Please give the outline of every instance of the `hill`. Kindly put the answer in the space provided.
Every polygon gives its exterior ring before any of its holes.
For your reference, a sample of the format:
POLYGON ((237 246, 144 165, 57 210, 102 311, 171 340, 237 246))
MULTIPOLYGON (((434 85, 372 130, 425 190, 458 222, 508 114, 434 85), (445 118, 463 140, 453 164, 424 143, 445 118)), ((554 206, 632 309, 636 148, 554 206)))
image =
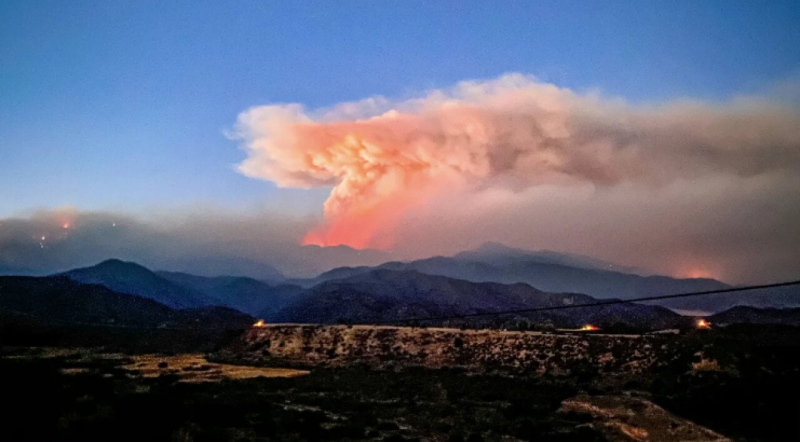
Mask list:
MULTIPOLYGON (((388 323, 409 318, 421 318, 493 312, 498 311, 587 304, 597 300, 587 295, 568 293, 546 293, 523 283, 507 284, 489 282, 477 283, 443 276, 427 274, 411 270, 399 271, 384 269, 377 269, 340 279, 324 282, 313 287, 286 306, 274 319, 282 321, 305 323, 388 323)), ((507 325, 524 321, 547 323, 561 327, 575 327, 591 322, 607 325, 622 323, 635 328, 655 328, 673 325, 681 320, 678 315, 662 307, 633 304, 622 304, 601 307, 573 308, 562 310, 481 318, 468 321, 471 325, 482 324, 507 325)))
POLYGON ((452 257, 459 260, 485 263, 495 265, 509 264, 518 261, 530 261, 545 264, 554 264, 587 269, 606 270, 630 273, 642 273, 635 268, 625 267, 609 262, 586 256, 546 250, 529 250, 512 247, 499 243, 487 242, 475 249, 461 252, 452 257))
POLYGON ((79 283, 64 276, 51 277, 0 277, 0 309, 3 313, 0 317, 17 322, 38 323, 54 325, 97 325, 142 327, 248 328, 254 318, 236 311, 222 307, 176 310, 153 300, 133 295, 118 293, 100 285, 79 283))
POLYGON ((714 324, 774 324, 783 325, 800 326, 800 308, 783 309, 771 308, 762 309, 745 306, 738 306, 714 315, 708 319, 714 324))
POLYGON ((752 290, 715 295, 670 300, 661 304, 678 310, 699 311, 718 313, 740 306, 752 307, 758 309, 788 309, 800 307, 800 287, 793 286, 768 289, 752 290))
POLYGON ((212 277, 205 277, 175 272, 156 272, 157 275, 173 283, 197 293, 203 294, 207 299, 214 299, 221 305, 227 306, 258 317, 267 317, 272 316, 283 307, 294 296, 302 292, 303 288, 293 285, 285 284, 273 285, 252 278, 228 276, 212 277))
MULTIPOLYGON (((646 276, 618 271, 614 265, 590 258, 547 251, 531 252, 490 243, 472 251, 463 252, 451 257, 439 256, 407 262, 388 262, 376 267, 347 267, 335 268, 312 279, 296 282, 307 287, 328 281, 351 277, 378 269, 401 271, 411 270, 432 275, 439 275, 474 282, 494 282, 506 284, 525 283, 545 292, 562 293, 584 293, 593 297, 604 299, 610 298, 631 299, 639 297, 728 288, 727 284, 711 279, 684 279, 665 276, 646 276)), ((703 308, 708 311, 720 311, 730 307, 722 297, 704 300, 703 308)), ((663 301, 663 306, 686 309, 694 300, 663 301)))
POLYGON ((287 278, 274 267, 269 264, 240 257, 228 256, 194 255, 190 257, 182 257, 170 259, 154 259, 147 262, 146 267, 155 268, 206 277, 215 277, 221 275, 251 278, 272 283, 281 283, 287 278))
POLYGON ((221 304, 218 300, 176 284, 158 275, 145 267, 134 263, 111 259, 102 262, 94 266, 72 270, 61 274, 79 283, 86 284, 97 284, 102 285, 116 292, 145 297, 174 308, 198 307, 221 304))
POLYGON ((117 293, 101 285, 78 283, 66 277, 0 277, 0 305, 6 310, 39 319, 45 322, 69 323, 116 324, 122 325, 153 326, 170 321, 173 317, 174 310, 162 304, 149 299, 131 295, 117 293))

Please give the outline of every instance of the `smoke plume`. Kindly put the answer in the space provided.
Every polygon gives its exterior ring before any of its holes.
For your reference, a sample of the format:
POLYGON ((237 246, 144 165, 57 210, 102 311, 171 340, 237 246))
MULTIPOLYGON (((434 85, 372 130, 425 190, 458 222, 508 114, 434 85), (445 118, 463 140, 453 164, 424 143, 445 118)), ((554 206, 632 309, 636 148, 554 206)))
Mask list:
POLYGON ((635 105, 593 94, 579 94, 517 73, 489 81, 463 82, 448 90, 435 90, 417 98, 395 101, 379 97, 310 112, 298 104, 272 105, 251 108, 239 115, 236 132, 243 141, 249 157, 240 165, 240 171, 250 177, 272 181, 282 187, 332 187, 324 208, 324 222, 307 233, 304 243, 328 246, 344 244, 357 248, 392 248, 400 223, 416 211, 449 197, 465 198, 462 205, 469 208, 470 196, 495 191, 522 193, 538 187, 611 189, 616 188, 659 189, 676 182, 699 182, 720 176, 742 179, 764 176, 797 176, 800 171, 800 114, 796 109, 756 99, 740 99, 720 104, 686 100, 657 105, 635 105))

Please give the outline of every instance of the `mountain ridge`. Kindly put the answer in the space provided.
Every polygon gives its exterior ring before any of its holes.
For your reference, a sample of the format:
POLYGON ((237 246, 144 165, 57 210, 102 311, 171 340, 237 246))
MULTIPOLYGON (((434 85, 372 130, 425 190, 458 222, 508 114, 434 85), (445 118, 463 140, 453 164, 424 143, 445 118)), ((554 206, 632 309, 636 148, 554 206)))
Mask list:
MULTIPOLYGON (((563 255, 547 250, 544 258, 524 250, 490 243, 474 251, 467 251, 451 256, 436 256, 407 262, 391 261, 373 267, 365 266, 334 268, 311 279, 291 281, 296 284, 309 288, 320 283, 366 273, 374 269, 413 270, 432 275, 438 275, 475 282, 495 282, 508 284, 523 282, 546 292, 565 292, 584 293, 600 299, 618 298, 625 299, 697 291, 702 291, 729 288, 725 283, 707 278, 676 278, 659 275, 642 275, 596 267, 601 261, 579 256, 563 255), (556 261, 566 262, 577 259, 590 259, 583 267, 570 266, 556 261), (501 253, 508 253, 507 256, 497 257, 501 253)), ((662 302, 666 307, 683 306, 686 302, 662 302)))
POLYGON ((198 309, 176 309, 150 299, 134 295, 116 292, 103 285, 81 283, 63 275, 46 277, 4 276, 0 277, 0 310, 7 315, 15 315, 48 324, 105 326, 150 327, 240 328, 245 327, 252 323, 252 317, 237 311, 217 306, 198 309))
MULTIPOLYGON (((437 275, 431 275, 412 270, 401 271, 385 269, 376 269, 368 272, 318 284, 290 303, 275 319, 288 322, 349 323, 391 323, 410 319, 498 312, 512 310, 593 303, 597 300, 588 295, 573 293, 547 293, 523 283, 506 284, 491 282, 478 283, 437 275)), ((501 315, 469 322, 503 324, 515 320, 554 324, 560 326, 581 326, 591 321, 606 324, 627 323, 632 327, 647 327, 672 325, 681 321, 679 315, 663 307, 634 304, 620 304, 600 307, 591 307, 518 315, 501 315)))
POLYGON ((292 296, 302 291, 301 287, 288 284, 273 284, 252 278, 236 276, 227 276, 207 277, 178 272, 156 271, 156 274, 174 283, 206 295, 210 299, 216 299, 222 304, 236 309, 246 313, 261 317, 272 315, 285 305, 292 296))
POLYGON ((75 269, 55 275, 56 276, 64 276, 81 283, 102 285, 116 292, 140 296, 151 299, 174 308, 200 307, 215 304, 216 300, 206 298, 202 295, 164 279, 149 269, 136 263, 123 261, 118 259, 109 259, 92 266, 75 269))

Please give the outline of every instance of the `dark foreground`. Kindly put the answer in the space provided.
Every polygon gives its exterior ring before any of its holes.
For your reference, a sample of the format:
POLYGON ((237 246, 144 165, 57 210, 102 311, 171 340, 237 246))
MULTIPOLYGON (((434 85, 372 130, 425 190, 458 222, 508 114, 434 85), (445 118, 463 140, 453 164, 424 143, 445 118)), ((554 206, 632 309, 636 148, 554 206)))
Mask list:
POLYGON ((557 375, 532 376, 524 373, 469 373, 454 369, 398 368, 379 370, 358 366, 343 368, 312 368, 307 375, 285 378, 216 379, 209 382, 186 382, 185 375, 214 369, 205 365, 179 366, 167 357, 155 373, 130 368, 137 350, 109 358, 98 350, 75 352, 7 345, 0 348, 0 384, 4 405, 0 440, 261 441, 377 440, 392 441, 482 441, 718 440, 724 436, 739 440, 800 440, 800 358, 795 331, 781 329, 767 332, 750 329, 721 333, 715 338, 703 337, 704 357, 696 357, 692 346, 671 364, 645 376, 601 376, 585 367, 557 375))
POLYGON ((380 372, 362 368, 313 370, 310 375, 294 378, 267 378, 201 383, 179 383, 177 375, 166 374, 155 378, 133 376, 121 368, 125 360, 73 362, 68 356, 44 358, 3 358, 0 362, 5 403, 14 405, 4 413, 3 438, 7 440, 163 440, 167 441, 354 440, 496 440, 503 434, 526 440, 535 436, 550 440, 604 440, 580 416, 556 413, 562 400, 574 396, 578 391, 574 384, 566 380, 518 379, 496 376, 470 376, 459 371, 412 369, 396 372, 380 372), (88 368, 92 371, 72 374, 61 373, 62 368, 88 368))

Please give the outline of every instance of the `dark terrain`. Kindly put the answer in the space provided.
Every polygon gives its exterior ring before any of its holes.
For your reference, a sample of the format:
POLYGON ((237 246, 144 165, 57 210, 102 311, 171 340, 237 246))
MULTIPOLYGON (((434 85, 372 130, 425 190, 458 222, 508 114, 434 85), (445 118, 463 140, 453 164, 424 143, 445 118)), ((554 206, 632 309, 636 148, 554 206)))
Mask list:
MULTIPOLYGON (((361 366, 312 368, 310 375, 286 379, 263 378, 203 383, 184 383, 166 369, 160 377, 146 378, 121 368, 126 358, 116 360, 77 358, 68 354, 48 356, 20 347, 2 346, 0 361, 0 383, 6 403, 14 405, 5 410, 1 440, 89 440, 248 441, 286 440, 485 441, 546 440, 559 441, 628 440, 623 430, 649 417, 641 411, 652 407, 651 401, 674 413, 667 431, 684 431, 693 425, 682 417, 729 437, 741 440, 798 440, 800 429, 796 424, 800 386, 800 331, 792 328, 740 326, 717 332, 688 334, 674 361, 645 376, 603 375, 577 363, 569 373, 538 375, 522 372, 397 367, 384 369, 361 366), (637 420, 612 425, 565 403, 601 403, 613 399, 626 402, 637 420)), ((136 336, 117 340, 115 349, 137 354, 136 336)), ((214 344, 224 346, 224 339, 214 344)))
MULTIPOLYGON (((155 272, 133 263, 111 260, 96 266, 47 277, 0 276, 0 387, 7 404, 0 440, 156 440, 185 441, 348 440, 399 441, 635 440, 644 429, 676 439, 710 430, 738 440, 800 440, 800 334, 798 310, 736 307, 707 318, 715 325, 711 330, 695 330, 695 320, 659 306, 628 303, 597 307, 579 307, 598 300, 586 294, 543 291, 525 283, 478 282, 427 273, 398 264, 352 270, 338 269, 308 286, 240 277, 205 277, 182 273, 155 272), (127 359, 145 353, 167 355, 204 353, 221 358, 222 350, 235 345, 256 320, 335 324, 392 324, 405 319, 565 306, 569 309, 480 317, 461 320, 417 321, 406 325, 546 331, 559 334, 558 328, 576 328, 588 323, 601 326, 599 333, 641 333, 669 329, 669 357, 646 373, 601 373, 585 361, 565 364, 569 369, 540 375, 526 370, 442 368, 436 369, 407 366, 312 366, 307 377, 234 379, 203 383, 182 383, 169 366, 155 379, 123 368, 127 359), (79 360, 65 354, 47 357, 43 347, 63 349, 89 348, 88 354, 122 353, 118 359, 88 357, 79 360), (623 412, 612 419, 602 404, 623 412), (639 421, 659 414, 662 424, 639 421)), ((579 266, 587 272, 607 272, 602 264, 581 257, 537 256, 539 266, 579 266)), ((790 306, 796 296, 794 287, 776 300, 790 306)), ((492 255, 491 259, 512 267, 521 257, 502 258, 492 255)), ((714 305, 737 302, 735 297, 721 297, 714 305)), ((446 259, 464 260, 481 258, 475 254, 446 259)), ((286 366, 286 361, 274 360, 272 367, 286 366)))
MULTIPOLYGON (((242 325, 254 317, 271 322, 388 324, 401 320, 524 309, 570 306, 597 302, 593 297, 575 293, 547 293, 525 284, 479 283, 409 270, 376 269, 344 278, 327 281, 306 289, 290 284, 273 284, 242 277, 222 277, 210 278, 178 273, 155 272, 133 263, 109 260, 92 267, 80 269, 50 277, 0 277, 0 311, 28 316, 46 323, 60 323, 174 326, 177 322, 194 322, 210 328, 224 326, 225 318, 242 325), (238 320, 232 317, 236 311, 244 312, 238 320), (214 320, 203 322, 203 316, 214 320)), ((686 326, 691 321, 663 307, 630 303, 582 309, 578 308, 531 314, 502 315, 487 319, 479 318, 457 324, 429 321, 424 325, 461 325, 472 327, 521 328, 554 327, 579 327, 587 323, 596 323, 605 327, 623 326, 629 329, 648 330, 686 326)))

